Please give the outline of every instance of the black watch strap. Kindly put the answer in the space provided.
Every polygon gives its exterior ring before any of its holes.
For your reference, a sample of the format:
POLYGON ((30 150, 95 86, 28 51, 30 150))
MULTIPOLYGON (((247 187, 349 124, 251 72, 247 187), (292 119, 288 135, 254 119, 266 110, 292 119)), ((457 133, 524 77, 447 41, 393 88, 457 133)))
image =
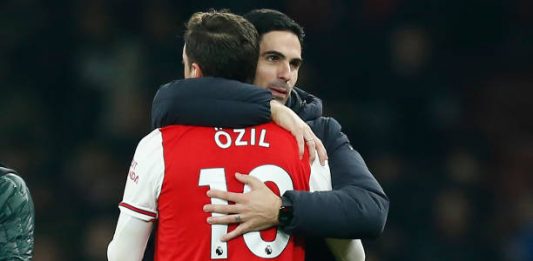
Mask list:
POLYGON ((292 220, 293 216, 293 208, 291 200, 287 198, 282 196, 281 198, 282 200, 282 204, 279 210, 278 216, 278 220, 279 224, 278 226, 282 228, 290 224, 292 220))

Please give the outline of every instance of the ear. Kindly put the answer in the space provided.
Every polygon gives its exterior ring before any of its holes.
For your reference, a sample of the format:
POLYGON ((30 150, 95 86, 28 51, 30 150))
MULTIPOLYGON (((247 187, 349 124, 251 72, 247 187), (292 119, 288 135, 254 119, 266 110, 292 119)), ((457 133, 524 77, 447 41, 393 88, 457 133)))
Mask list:
POLYGON ((191 66, 191 74, 192 78, 199 78, 203 77, 203 73, 201 68, 198 64, 193 62, 191 66))

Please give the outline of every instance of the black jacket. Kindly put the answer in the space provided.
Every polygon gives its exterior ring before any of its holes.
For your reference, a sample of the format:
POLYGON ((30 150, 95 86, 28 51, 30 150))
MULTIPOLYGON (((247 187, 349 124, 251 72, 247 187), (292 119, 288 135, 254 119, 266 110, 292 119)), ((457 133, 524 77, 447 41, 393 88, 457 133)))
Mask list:
POLYGON ((184 80, 177 80, 161 86, 154 98, 152 106, 152 118, 151 120, 152 128, 157 128, 172 124, 179 124, 205 126, 213 126, 227 128, 239 128, 252 125, 256 125, 270 121, 270 102, 272 95, 263 89, 236 81, 210 78, 209 77, 184 80), (238 107, 238 112, 233 111, 238 107))
MULTIPOLYGON (((292 223, 285 228, 286 232, 304 235, 309 239, 307 245, 308 256, 319 257, 319 253, 313 254, 308 252, 323 248, 311 246, 324 243, 319 238, 329 237, 340 238, 374 238, 382 233, 387 217, 390 202, 379 184, 370 172, 360 154, 352 148, 346 135, 342 133, 340 124, 333 118, 322 116, 322 104, 319 99, 295 87, 287 105, 309 124, 313 131, 323 142, 328 153, 332 179, 333 191, 308 193, 310 192, 288 191, 282 196, 292 200, 294 213, 292 223)), ((152 110, 152 128, 175 124, 198 125, 236 128, 258 124, 270 121, 270 101, 272 97, 269 91, 250 85, 228 80, 207 77, 203 78, 175 81, 161 87, 154 99, 152 110)))

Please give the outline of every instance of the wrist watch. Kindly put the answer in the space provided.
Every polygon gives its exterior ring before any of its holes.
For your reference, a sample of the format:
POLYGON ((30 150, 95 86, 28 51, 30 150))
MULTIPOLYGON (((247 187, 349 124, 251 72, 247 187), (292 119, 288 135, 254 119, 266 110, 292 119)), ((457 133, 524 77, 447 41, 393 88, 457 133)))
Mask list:
POLYGON ((279 210, 278 217, 278 222, 279 222, 278 226, 283 228, 291 223, 293 216, 293 209, 292 202, 287 198, 282 196, 281 198, 282 200, 282 204, 279 210))

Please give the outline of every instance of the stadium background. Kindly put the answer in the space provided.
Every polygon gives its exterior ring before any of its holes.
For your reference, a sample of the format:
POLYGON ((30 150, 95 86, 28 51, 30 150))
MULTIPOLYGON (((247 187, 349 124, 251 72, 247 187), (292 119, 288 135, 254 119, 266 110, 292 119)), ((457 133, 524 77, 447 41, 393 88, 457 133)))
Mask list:
POLYGON ((63 1, 7 0, 0 3, 0 160, 19 171, 30 187, 36 206, 35 260, 104 260, 106 247, 113 233, 128 168, 137 141, 149 131, 150 100, 160 84, 182 77, 180 36, 185 21, 195 11, 224 7, 240 13, 259 7, 275 8, 285 12, 303 25, 307 33, 304 49, 305 64, 301 71, 299 85, 324 100, 326 114, 336 117, 391 199, 391 209, 385 231, 379 240, 365 241, 368 260, 533 260, 533 204, 532 193, 533 149, 531 108, 533 68, 533 3, 527 0, 403 0, 377 0, 212 1, 63 1))

